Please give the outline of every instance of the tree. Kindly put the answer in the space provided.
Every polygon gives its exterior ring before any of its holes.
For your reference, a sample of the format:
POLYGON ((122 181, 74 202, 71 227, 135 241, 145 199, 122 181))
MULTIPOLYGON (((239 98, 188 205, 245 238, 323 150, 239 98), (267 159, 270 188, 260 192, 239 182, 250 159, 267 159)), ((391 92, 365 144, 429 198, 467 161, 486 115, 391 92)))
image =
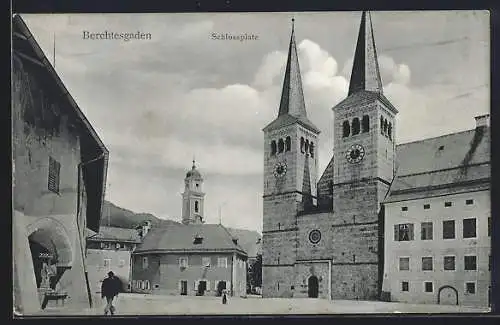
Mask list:
POLYGON ((251 288, 260 287, 262 286, 262 256, 263 255, 259 254, 254 262, 249 266, 249 270, 248 274, 250 286, 251 288))

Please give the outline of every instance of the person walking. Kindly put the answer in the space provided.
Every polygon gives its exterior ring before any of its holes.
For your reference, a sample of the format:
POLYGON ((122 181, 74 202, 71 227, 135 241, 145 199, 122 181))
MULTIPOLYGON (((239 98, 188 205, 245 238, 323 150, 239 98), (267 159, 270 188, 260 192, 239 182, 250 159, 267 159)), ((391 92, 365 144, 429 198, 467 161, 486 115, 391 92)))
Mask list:
POLYGON ((101 290, 101 294, 102 298, 106 298, 106 302, 107 302, 106 306, 104 310, 105 315, 108 315, 109 311, 113 316, 115 312, 115 308, 113 305, 113 300, 119 293, 121 291, 120 284, 121 281, 116 277, 115 277, 113 272, 109 270, 108 274, 108 278, 104 279, 102 285, 101 290))
POLYGON ((223 289, 222 294, 222 303, 225 304, 227 303, 227 290, 225 289, 223 289))

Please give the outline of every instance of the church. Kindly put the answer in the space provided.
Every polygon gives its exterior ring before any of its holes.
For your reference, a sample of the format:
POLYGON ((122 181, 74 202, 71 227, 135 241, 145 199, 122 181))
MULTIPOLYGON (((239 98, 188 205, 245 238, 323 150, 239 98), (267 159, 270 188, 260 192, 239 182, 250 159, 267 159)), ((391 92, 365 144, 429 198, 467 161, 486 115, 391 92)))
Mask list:
MULTIPOLYGON (((401 206, 429 205, 428 201, 449 201, 443 195, 453 194, 457 205, 480 195, 481 199, 476 201, 484 221, 489 215, 489 129, 480 122, 479 132, 475 130, 439 137, 423 143, 396 144, 396 118, 398 111, 384 95, 370 13, 363 12, 354 56, 352 72, 347 97, 333 107, 334 123, 333 156, 322 175, 318 174, 318 147, 320 131, 307 116, 293 26, 290 41, 278 116, 264 128, 263 255, 263 297, 305 297, 331 299, 414 301, 425 303, 440 303, 438 287, 450 286, 445 281, 456 276, 450 272, 439 275, 441 283, 437 283, 434 272, 422 272, 420 266, 413 266, 411 276, 400 274, 392 269, 399 259, 396 234, 401 220, 425 221, 426 228, 432 215, 414 212, 410 219, 401 214, 401 206), (442 169, 465 171, 479 163, 483 164, 463 178, 443 177, 442 169), (401 286, 408 286, 408 281, 412 282, 411 289, 401 294, 401 286), (460 181, 462 194, 451 190, 460 181), (426 282, 431 282, 437 287, 431 291, 426 282), (443 158, 436 162, 436 156, 441 150, 443 158), (414 174, 427 174, 415 181, 414 174), (453 165, 445 166, 452 155, 453 165), (477 192, 479 181, 482 192, 477 192), (425 151, 426 144, 433 145, 425 151)), ((420 258, 428 264, 428 257, 433 255, 435 260, 442 260, 447 253, 435 250, 443 246, 441 242, 435 241, 416 245, 419 254, 412 263, 416 264, 420 258)), ((482 254, 487 256, 489 241, 481 240, 482 254)), ((485 273, 477 286, 485 287, 490 275, 485 273)), ((457 290, 462 298, 465 282, 457 290)), ((472 249, 476 241, 465 244, 472 249)))

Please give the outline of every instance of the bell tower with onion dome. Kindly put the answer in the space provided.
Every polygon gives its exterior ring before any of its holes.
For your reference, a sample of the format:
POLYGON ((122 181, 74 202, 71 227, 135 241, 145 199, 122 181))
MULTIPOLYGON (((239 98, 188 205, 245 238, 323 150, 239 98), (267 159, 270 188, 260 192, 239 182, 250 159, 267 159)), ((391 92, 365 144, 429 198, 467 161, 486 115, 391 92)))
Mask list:
POLYGON ((204 198, 205 194, 203 191, 203 178, 201 174, 197 169, 195 164, 195 160, 193 158, 193 164, 191 170, 188 171, 185 178, 185 189, 182 195, 183 204, 182 205, 182 224, 200 224, 204 223, 204 198))

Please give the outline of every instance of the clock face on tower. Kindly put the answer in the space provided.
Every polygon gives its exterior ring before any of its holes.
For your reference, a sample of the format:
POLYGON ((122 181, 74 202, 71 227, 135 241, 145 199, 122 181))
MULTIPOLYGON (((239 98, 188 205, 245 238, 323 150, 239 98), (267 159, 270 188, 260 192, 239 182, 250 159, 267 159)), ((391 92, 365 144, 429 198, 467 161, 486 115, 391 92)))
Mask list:
POLYGON ((275 165, 274 170, 274 175, 276 178, 280 178, 284 177, 287 171, 287 166, 285 162, 279 162, 275 165))
POLYGON ((365 153, 365 151, 362 145, 358 144, 353 144, 346 153, 346 158, 348 162, 354 164, 359 163, 363 160, 365 153))

